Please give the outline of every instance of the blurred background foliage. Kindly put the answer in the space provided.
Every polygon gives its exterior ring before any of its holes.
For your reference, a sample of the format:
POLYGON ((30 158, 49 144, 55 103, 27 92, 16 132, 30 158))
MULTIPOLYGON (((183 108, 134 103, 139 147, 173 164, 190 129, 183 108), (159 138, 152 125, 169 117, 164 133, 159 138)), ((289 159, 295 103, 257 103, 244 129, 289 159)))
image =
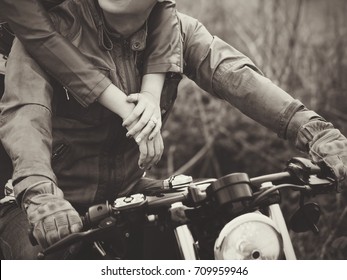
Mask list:
MULTIPOLYGON (((343 0, 214 0, 195 0, 191 1, 177 0, 178 10, 199 19, 212 34, 219 37, 250 57, 266 76, 279 86, 330 121, 347 136, 347 1, 343 0)), ((287 160, 294 156, 302 156, 293 146, 247 117, 225 102, 215 99, 199 89, 194 83, 186 79, 181 84, 178 98, 174 110, 163 131, 165 150, 161 163, 149 173, 153 177, 164 178, 173 174, 182 173, 196 177, 218 177, 234 172, 245 172, 252 176, 281 171, 284 167, 287 160)), ((299 259, 347 259, 347 222, 346 193, 336 194, 313 198, 321 205, 322 215, 318 225, 321 234, 315 235, 311 232, 299 234, 291 233, 299 259)), ((298 195, 289 192, 283 194, 282 203, 286 217, 290 217, 298 205, 298 195)))

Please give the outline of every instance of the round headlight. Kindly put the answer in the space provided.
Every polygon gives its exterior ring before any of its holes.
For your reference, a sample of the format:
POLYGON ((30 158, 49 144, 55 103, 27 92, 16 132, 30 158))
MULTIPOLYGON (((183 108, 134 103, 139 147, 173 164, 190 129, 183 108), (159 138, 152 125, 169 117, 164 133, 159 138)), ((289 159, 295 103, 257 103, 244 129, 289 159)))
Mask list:
POLYGON ((280 259, 283 255, 283 244, 281 236, 272 220, 266 216, 259 213, 247 213, 234 219, 224 226, 215 243, 214 250, 215 259, 222 260, 228 259, 235 260, 267 259, 273 260, 276 259, 280 259))

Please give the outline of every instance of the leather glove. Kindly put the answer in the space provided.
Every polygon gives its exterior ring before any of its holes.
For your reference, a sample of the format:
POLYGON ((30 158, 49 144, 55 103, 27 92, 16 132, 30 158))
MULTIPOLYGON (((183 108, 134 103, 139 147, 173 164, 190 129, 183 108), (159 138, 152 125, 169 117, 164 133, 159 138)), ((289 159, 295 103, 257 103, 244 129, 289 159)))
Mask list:
POLYGON ((309 155, 314 163, 319 163, 324 162, 331 170, 339 182, 343 181, 347 175, 347 140, 345 136, 343 136, 339 130, 334 128, 332 124, 321 120, 313 120, 301 126, 298 132, 296 142, 296 146, 302 149, 308 150, 309 155))
POLYGON ((41 181, 26 189, 22 197, 22 208, 26 211, 28 219, 33 228, 33 235, 42 248, 46 248, 63 238, 71 233, 78 232, 82 229, 82 222, 80 216, 68 201, 63 198, 63 193, 52 181, 41 181))

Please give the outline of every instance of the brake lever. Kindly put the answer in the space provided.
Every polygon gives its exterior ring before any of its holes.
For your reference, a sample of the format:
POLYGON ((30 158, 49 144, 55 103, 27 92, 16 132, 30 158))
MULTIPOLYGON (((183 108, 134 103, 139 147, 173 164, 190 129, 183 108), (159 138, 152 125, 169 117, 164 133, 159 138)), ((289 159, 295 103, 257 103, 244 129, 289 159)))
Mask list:
POLYGON ((327 166, 321 164, 319 165, 314 163, 310 160, 305 158, 298 157, 294 157, 288 162, 287 167, 287 171, 291 174, 302 183, 309 185, 311 187, 311 191, 315 193, 315 194, 324 193, 335 191, 338 191, 338 186, 337 182, 334 178, 334 176, 327 166))
POLYGON ((112 217, 108 217, 101 222, 97 228, 90 229, 86 231, 69 234, 69 235, 53 244, 41 252, 38 253, 38 259, 44 259, 47 255, 51 254, 78 242, 81 241, 88 240, 92 240, 100 234, 111 227, 113 227, 116 223, 116 219, 112 217))
POLYGON ((310 175, 308 181, 308 185, 310 186, 311 190, 314 194, 323 194, 331 192, 339 192, 338 185, 337 181, 331 178, 321 178, 315 175, 310 175))

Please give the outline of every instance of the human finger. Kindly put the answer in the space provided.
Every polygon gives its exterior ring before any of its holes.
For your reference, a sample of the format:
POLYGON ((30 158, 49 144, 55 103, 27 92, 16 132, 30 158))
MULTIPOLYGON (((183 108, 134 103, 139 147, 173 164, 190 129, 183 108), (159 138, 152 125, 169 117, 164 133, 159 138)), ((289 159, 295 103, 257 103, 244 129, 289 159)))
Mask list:
POLYGON ((136 135, 135 141, 138 143, 145 139, 148 141, 152 141, 146 138, 153 130, 156 126, 158 122, 158 120, 153 116, 152 116, 147 123, 147 124, 141 131, 138 135, 136 135))
POLYGON ((157 134, 158 135, 160 133, 162 125, 162 123, 160 119, 158 119, 158 123, 157 121, 156 125, 151 132, 148 137, 149 140, 153 140, 157 134))
POLYGON ((137 103, 139 101, 140 97, 139 93, 134 93, 129 95, 128 95, 126 99, 127 102, 132 103, 137 103))
POLYGON ((122 124, 125 127, 131 127, 131 125, 134 125, 134 121, 135 122, 139 119, 143 112, 144 112, 145 108, 144 104, 138 103, 130 114, 130 115, 126 117, 122 124))
POLYGON ((147 145, 147 151, 148 151, 146 159, 145 158, 144 168, 147 169, 151 168, 153 164, 154 160, 156 156, 156 149, 154 141, 148 141, 148 140, 146 141, 147 145))
POLYGON ((148 150, 147 156, 144 163, 144 168, 147 169, 148 169, 157 164, 161 157, 162 156, 164 147, 163 142, 161 135, 160 135, 156 137, 152 141, 148 140, 146 141, 147 145, 147 152, 148 150))
POLYGON ((143 139, 148 136, 148 134, 152 131, 153 127, 150 131, 150 128, 149 128, 143 132, 142 131, 148 124, 148 123, 151 119, 153 117, 154 109, 152 108, 146 108, 143 112, 139 120, 137 120, 136 124, 132 126, 129 130, 127 134, 130 135, 137 135, 136 139, 139 138, 139 141, 136 142, 142 141, 140 140, 143 139))
POLYGON ((163 140, 161 136, 162 135, 158 135, 158 136, 154 138, 153 143, 154 141, 155 155, 153 159, 152 164, 152 165, 156 165, 160 160, 162 156, 164 148, 163 140))
POLYGON ((144 165, 147 155, 147 145, 146 141, 143 141, 139 143, 139 148, 140 154, 138 162, 138 165, 140 169, 144 169, 145 165, 145 163, 144 165))

